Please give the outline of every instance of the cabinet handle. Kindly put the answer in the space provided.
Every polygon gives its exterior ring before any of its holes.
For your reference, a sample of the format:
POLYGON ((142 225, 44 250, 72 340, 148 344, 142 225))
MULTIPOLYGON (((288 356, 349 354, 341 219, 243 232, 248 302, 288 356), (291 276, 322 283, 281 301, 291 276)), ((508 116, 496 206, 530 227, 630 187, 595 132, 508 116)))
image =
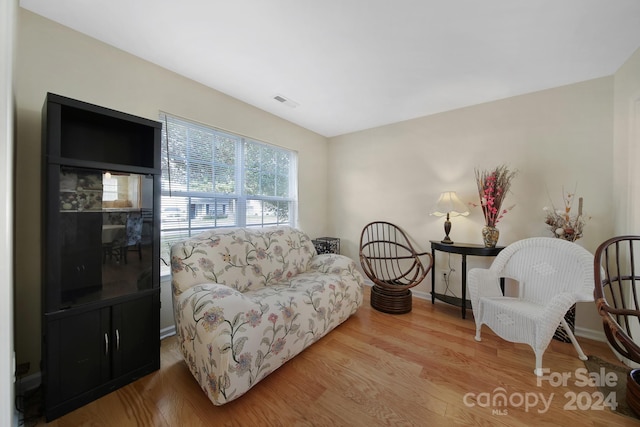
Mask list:
POLYGON ((119 350, 120 338, 119 334, 119 330, 117 329, 115 330, 116 338, 116 350, 119 350))
POLYGON ((109 351, 109 341, 108 334, 106 333, 104 334, 105 346, 105 355, 108 355, 109 351))

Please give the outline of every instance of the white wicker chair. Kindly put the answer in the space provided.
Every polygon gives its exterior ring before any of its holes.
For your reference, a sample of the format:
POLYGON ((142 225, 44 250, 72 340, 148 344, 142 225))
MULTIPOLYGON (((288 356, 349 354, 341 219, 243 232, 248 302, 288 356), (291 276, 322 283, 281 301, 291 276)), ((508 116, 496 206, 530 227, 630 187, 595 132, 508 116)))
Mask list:
POLYGON ((593 292, 594 288, 593 255, 577 244, 556 238, 539 237, 521 240, 506 247, 496 258, 489 269, 474 268, 468 272, 468 285, 476 326, 476 340, 481 341, 480 333, 482 324, 486 324, 499 336, 507 341, 528 344, 533 348, 536 360, 535 375, 542 376, 542 356, 559 325, 563 325, 582 361, 587 359, 563 316, 571 306, 577 302, 594 301, 593 292), (514 279, 517 283, 517 296, 504 296, 500 286, 500 278, 514 279))

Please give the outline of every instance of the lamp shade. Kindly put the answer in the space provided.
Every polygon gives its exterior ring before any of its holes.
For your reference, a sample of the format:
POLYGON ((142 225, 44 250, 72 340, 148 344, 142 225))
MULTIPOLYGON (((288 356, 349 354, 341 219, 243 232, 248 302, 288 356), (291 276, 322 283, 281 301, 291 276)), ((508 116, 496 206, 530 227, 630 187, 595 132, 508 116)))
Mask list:
POLYGON ((446 191, 442 192, 431 214, 437 216, 444 216, 448 214, 451 216, 458 216, 460 215, 465 216, 469 215, 469 211, 459 198, 457 196, 455 191, 446 191))

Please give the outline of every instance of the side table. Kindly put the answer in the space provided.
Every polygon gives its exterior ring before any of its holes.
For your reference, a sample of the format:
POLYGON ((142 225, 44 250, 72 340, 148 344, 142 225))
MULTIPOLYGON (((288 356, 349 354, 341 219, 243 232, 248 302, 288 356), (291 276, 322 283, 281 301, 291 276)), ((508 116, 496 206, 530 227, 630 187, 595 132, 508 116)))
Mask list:
MULTIPOLYGON (((439 241, 430 240, 434 267, 432 271, 432 286, 431 293, 432 305, 436 298, 446 303, 461 307, 462 314, 462 318, 465 319, 467 306, 471 307, 471 303, 466 299, 467 279, 467 263, 466 259, 467 255, 489 257, 493 257, 499 254, 504 248, 504 246, 498 246, 491 248, 485 247, 484 245, 465 243, 460 243, 446 244, 439 241), (462 258, 462 281, 461 285, 462 289, 462 298, 455 297, 437 293, 435 291, 435 259, 436 261, 435 252, 437 251, 460 254, 462 258)), ((501 279, 501 284, 504 288, 504 279, 501 279)))

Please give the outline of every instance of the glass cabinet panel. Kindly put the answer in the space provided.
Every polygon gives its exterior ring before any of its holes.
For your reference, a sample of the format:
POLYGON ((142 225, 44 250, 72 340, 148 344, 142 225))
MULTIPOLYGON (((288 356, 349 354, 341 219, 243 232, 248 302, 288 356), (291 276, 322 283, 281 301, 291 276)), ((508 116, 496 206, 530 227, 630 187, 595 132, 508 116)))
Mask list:
POLYGON ((88 169, 61 167, 59 179, 60 250, 60 296, 61 308, 97 300, 111 298, 152 288, 153 244, 153 206, 154 176, 129 173, 110 172, 88 169))

